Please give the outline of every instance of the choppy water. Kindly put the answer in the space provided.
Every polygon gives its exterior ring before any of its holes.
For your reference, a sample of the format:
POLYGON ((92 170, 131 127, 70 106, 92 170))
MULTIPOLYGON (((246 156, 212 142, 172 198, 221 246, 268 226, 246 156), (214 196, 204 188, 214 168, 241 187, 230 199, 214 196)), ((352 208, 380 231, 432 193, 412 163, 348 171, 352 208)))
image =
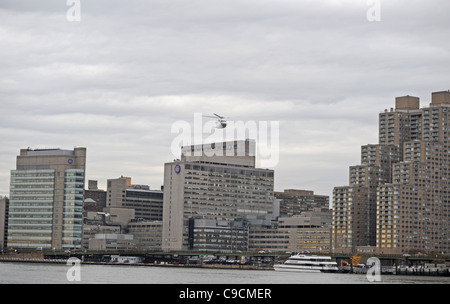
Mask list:
POLYGON ((386 283, 393 284, 430 283, 434 284, 441 283, 446 284, 450 283, 450 277, 428 277, 381 275, 381 282, 368 282, 366 275, 346 274, 305 273, 252 270, 207 269, 197 268, 179 268, 146 266, 142 267, 121 265, 81 265, 79 269, 80 281, 70 282, 67 278, 67 274, 72 267, 62 264, 4 263, 0 262, 0 284, 7 284, 96 284, 381 284, 386 283))

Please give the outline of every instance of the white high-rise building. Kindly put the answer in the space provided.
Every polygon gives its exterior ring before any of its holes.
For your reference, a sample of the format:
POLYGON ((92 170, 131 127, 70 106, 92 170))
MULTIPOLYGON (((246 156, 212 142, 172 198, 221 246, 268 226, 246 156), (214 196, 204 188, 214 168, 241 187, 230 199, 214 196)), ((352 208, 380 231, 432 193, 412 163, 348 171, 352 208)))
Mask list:
MULTIPOLYGON (((163 234, 162 246, 163 250, 187 250, 195 248, 194 240, 199 240, 200 235, 196 235, 195 224, 195 219, 210 219, 218 221, 223 226, 225 221, 230 225, 249 216, 266 220, 272 218, 274 198, 274 170, 255 168, 255 142, 250 140, 242 140, 211 144, 198 145, 182 147, 181 159, 165 164, 164 179, 163 234)), ((217 244, 219 248, 226 248, 226 244, 217 244)), ((205 241, 208 237, 203 229, 205 241)))

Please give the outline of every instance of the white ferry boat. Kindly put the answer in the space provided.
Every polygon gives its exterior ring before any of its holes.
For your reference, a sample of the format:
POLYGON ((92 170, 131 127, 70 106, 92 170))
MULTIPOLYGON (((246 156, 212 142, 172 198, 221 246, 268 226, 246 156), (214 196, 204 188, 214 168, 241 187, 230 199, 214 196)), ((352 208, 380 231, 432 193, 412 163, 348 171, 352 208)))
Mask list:
POLYGON ((303 255, 296 254, 292 256, 283 264, 278 264, 274 265, 274 271, 286 271, 309 272, 338 272, 339 270, 336 262, 332 261, 330 256, 303 255))

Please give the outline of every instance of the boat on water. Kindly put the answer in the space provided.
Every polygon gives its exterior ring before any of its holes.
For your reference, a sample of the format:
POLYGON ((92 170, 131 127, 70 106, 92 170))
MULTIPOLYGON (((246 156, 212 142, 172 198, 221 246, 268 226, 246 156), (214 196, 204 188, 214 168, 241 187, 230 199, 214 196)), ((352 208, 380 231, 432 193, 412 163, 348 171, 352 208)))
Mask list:
POLYGON ((309 272, 325 272, 330 273, 339 271, 337 263, 333 261, 330 256, 304 255, 297 254, 292 256, 282 264, 274 264, 274 271, 286 271, 309 272))

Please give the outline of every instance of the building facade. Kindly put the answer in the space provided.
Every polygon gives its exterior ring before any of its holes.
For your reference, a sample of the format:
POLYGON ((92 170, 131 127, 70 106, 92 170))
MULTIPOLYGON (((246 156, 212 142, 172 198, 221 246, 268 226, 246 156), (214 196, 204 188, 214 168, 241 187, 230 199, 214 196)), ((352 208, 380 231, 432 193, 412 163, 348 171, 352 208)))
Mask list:
POLYGON ((279 199, 279 210, 280 208, 279 217, 290 217, 301 214, 303 212, 310 211, 317 208, 320 208, 322 212, 327 212, 329 209, 329 197, 324 195, 316 195, 313 191, 305 190, 291 189, 287 189, 282 192, 275 192, 274 194, 276 199, 279 199))
POLYGON ((249 227, 249 232, 248 251, 253 252, 285 252, 290 249, 290 241, 291 239, 289 231, 278 229, 278 225, 266 226, 254 225, 249 227))
POLYGON ((151 221, 140 219, 134 219, 128 223, 128 227, 127 230, 129 234, 133 235, 136 245, 139 250, 160 251, 162 247, 162 221, 151 221))
POLYGON ((309 211, 305 211, 298 215, 291 217, 278 218, 278 231, 287 233, 289 237, 289 242, 286 249, 290 251, 299 252, 308 252, 312 253, 329 252, 331 247, 331 230, 332 214, 329 210, 325 212, 320 209, 322 208, 316 208, 309 211))
POLYGON ((214 219, 198 219, 190 218, 189 221, 188 249, 196 251, 218 251, 223 252, 244 251, 242 252, 248 251, 248 227, 238 222, 219 221, 214 219))
POLYGON ((86 148, 76 148, 72 150, 50 149, 31 150, 23 148, 17 158, 16 170, 11 171, 9 212, 7 246, 17 248, 81 248, 82 228, 83 196, 85 180, 86 148))

